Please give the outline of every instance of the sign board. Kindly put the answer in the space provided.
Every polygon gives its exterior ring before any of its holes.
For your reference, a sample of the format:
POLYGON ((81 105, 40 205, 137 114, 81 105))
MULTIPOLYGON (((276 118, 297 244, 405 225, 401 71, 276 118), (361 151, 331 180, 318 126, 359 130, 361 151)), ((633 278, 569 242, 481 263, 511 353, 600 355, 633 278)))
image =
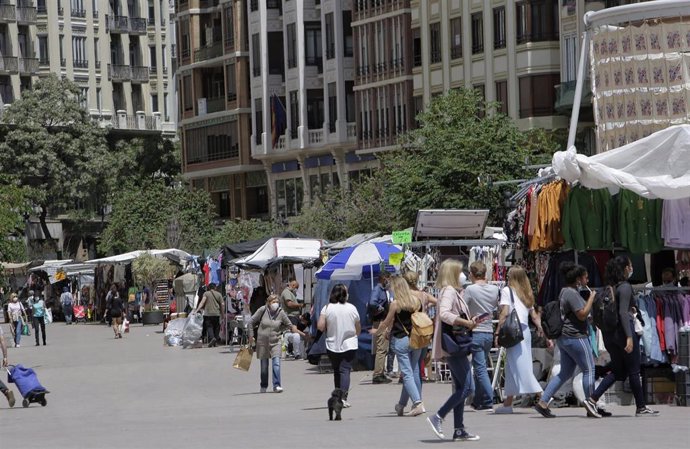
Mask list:
POLYGON ((401 265, 403 258, 404 254, 402 252, 400 253, 393 253, 389 255, 389 265, 396 266, 396 267, 401 265))
POLYGON ((409 230, 406 230, 402 231, 393 231, 392 234, 392 243, 395 244, 400 244, 411 243, 412 241, 412 232, 409 230))

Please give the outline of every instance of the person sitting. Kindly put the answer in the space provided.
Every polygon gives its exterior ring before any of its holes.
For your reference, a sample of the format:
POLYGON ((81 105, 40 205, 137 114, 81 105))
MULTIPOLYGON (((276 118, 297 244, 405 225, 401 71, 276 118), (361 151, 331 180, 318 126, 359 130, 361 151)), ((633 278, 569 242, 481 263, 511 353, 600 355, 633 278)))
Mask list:
POLYGON ((287 350, 288 356, 293 358, 296 360, 306 357, 305 348, 305 343, 310 337, 308 329, 311 325, 311 315, 306 311, 304 314, 300 315, 296 327, 298 332, 288 332, 284 335, 288 346, 287 350))

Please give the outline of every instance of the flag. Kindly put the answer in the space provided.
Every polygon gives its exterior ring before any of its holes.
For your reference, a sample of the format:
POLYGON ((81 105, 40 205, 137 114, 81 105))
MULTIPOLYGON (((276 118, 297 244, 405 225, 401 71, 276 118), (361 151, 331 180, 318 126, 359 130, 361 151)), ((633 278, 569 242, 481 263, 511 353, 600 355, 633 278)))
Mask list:
POLYGON ((272 148, 275 148, 281 136, 285 133, 287 122, 286 111, 282 103, 277 95, 273 94, 271 98, 271 114, 272 148))

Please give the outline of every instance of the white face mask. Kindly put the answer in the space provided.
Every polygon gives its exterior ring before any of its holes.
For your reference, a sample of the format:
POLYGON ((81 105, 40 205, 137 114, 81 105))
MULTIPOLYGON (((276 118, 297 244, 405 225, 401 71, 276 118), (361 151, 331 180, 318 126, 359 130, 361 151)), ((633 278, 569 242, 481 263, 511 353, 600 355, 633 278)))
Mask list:
POLYGON ((633 269, 631 268, 627 277, 628 277, 629 280, 632 277, 633 273, 633 269))
POLYGON ((273 303, 269 305, 272 312, 274 312, 278 310, 279 306, 279 304, 277 303, 273 303))

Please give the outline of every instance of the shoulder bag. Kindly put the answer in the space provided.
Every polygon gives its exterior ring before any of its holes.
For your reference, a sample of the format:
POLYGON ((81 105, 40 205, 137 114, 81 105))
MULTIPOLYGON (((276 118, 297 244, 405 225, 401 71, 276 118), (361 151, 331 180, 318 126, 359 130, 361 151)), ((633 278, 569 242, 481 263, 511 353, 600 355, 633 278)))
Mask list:
POLYGON ((508 348, 515 346, 521 342, 524 338, 524 337, 519 318, 516 311, 514 297, 512 288, 508 287, 509 289, 511 300, 511 306, 512 310, 498 332, 498 344, 503 347, 508 348))
MULTIPOLYGON (((472 332, 469 328, 462 326, 457 326, 446 323, 442 321, 439 314, 438 318, 441 322, 441 344, 442 348, 448 355, 453 357, 460 356, 466 356, 470 353, 472 342, 472 332)), ((468 319, 467 315, 461 312, 460 317, 464 319, 468 319)), ((456 301, 460 300, 456 290, 456 301)))

